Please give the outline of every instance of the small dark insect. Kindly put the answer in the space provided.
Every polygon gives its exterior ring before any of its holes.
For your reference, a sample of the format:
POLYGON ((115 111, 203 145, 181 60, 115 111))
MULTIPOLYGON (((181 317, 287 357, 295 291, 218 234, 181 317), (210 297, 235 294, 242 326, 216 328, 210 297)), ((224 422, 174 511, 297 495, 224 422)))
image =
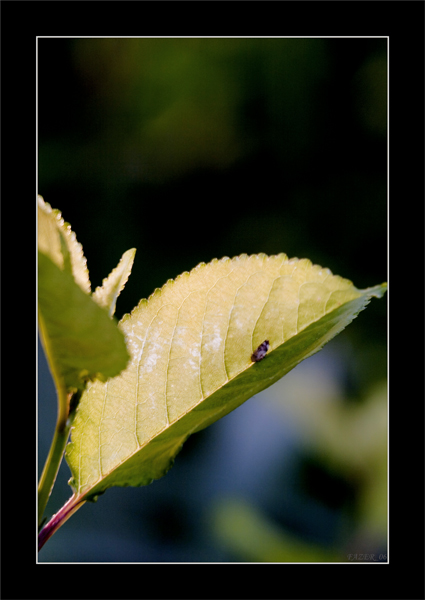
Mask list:
POLYGON ((258 362, 262 360, 266 355, 269 349, 269 341, 265 340, 257 349, 252 355, 251 358, 252 362, 258 362))

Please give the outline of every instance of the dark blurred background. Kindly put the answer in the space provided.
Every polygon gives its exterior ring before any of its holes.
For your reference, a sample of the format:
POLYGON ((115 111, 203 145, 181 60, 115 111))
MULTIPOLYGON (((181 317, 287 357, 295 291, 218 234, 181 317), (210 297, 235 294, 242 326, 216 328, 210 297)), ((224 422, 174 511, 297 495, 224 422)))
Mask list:
MULTIPOLYGON (((132 273, 116 307, 118 319, 170 278, 214 258, 262 252, 307 258, 351 280, 361 289, 387 280, 387 38, 270 39, 213 39, 39 38, 38 43, 38 191, 52 207, 60 209, 84 247, 93 291, 116 265, 125 249, 138 248, 132 273)), ((386 298, 373 302, 338 338, 275 385, 208 429, 191 437, 166 477, 143 489, 109 489, 96 505, 84 505, 43 548, 39 561, 125 561, 156 562, 353 560, 369 552, 384 561, 386 549, 386 298)), ((39 463, 42 467, 50 444, 56 416, 56 401, 43 354, 39 352, 39 463)), ((68 466, 64 463, 48 511, 52 515, 70 495, 68 466)))

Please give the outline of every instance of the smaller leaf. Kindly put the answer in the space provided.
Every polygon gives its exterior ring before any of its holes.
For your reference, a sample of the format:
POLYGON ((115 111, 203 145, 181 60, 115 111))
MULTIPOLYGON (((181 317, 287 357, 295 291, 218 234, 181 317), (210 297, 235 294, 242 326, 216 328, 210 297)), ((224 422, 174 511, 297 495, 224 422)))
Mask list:
POLYGON ((115 321, 110 319, 107 312, 77 285, 71 273, 61 269, 44 253, 38 252, 38 300, 40 327, 43 342, 50 365, 66 389, 84 389, 86 380, 97 378, 104 381, 119 374, 126 366, 129 358, 123 333, 119 329, 115 321))
POLYGON ((108 277, 104 279, 101 287, 97 287, 92 296, 95 301, 101 306, 108 309, 110 318, 115 312, 117 298, 123 289, 131 272, 136 250, 134 248, 125 252, 116 268, 110 273, 108 277))

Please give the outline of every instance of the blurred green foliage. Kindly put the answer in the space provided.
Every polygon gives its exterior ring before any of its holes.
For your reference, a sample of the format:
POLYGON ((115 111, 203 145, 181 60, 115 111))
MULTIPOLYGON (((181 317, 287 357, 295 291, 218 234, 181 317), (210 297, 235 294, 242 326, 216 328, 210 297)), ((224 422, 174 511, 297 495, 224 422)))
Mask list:
POLYGON ((288 523, 288 516, 279 519, 242 498, 221 496, 210 506, 211 533, 216 541, 233 554, 234 560, 258 562, 386 562, 387 516, 387 394, 386 383, 382 382, 371 389, 360 404, 348 404, 337 394, 333 395, 327 384, 315 375, 311 379, 294 371, 273 388, 274 392, 265 395, 263 400, 282 421, 282 427, 289 424, 299 430, 301 443, 303 447, 301 467, 298 472, 298 482, 292 490, 298 492, 298 501, 301 505, 310 501, 309 512, 319 520, 324 515, 315 510, 314 502, 340 512, 340 522, 331 544, 320 543, 292 530, 288 523), (314 393, 308 390, 309 386, 314 388, 314 393))

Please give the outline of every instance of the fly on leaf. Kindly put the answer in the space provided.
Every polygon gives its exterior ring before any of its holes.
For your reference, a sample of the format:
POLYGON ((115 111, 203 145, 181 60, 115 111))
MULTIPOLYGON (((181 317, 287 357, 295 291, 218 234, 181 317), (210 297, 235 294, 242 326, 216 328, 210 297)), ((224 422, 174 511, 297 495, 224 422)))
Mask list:
POLYGON ((258 362, 262 360, 266 355, 269 349, 269 341, 265 340, 257 349, 252 355, 251 358, 252 362, 258 362))

